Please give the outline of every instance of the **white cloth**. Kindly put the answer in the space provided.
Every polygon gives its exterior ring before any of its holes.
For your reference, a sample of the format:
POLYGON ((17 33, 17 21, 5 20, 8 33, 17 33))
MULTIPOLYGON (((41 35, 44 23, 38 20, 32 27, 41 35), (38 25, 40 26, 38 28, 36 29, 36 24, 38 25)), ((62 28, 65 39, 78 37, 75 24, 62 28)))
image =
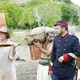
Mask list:
MULTIPOLYGON (((51 76, 49 75, 48 74, 49 66, 45 66, 40 64, 38 65, 37 74, 37 80, 51 80, 51 76)), ((52 51, 52 42, 50 43, 44 44, 44 49, 48 51, 52 51)), ((46 56, 43 52, 41 55, 41 58, 48 59, 50 59, 50 56, 46 56)))
POLYGON ((78 69, 78 75, 77 80, 80 80, 80 69, 78 69))
POLYGON ((14 63, 12 53, 12 49, 14 48, 10 47, 0 47, 0 80, 16 80, 16 72, 14 63))
POLYGON ((38 66, 37 73, 37 80, 51 80, 49 74, 48 76, 48 72, 49 66, 44 66, 39 64, 38 66))

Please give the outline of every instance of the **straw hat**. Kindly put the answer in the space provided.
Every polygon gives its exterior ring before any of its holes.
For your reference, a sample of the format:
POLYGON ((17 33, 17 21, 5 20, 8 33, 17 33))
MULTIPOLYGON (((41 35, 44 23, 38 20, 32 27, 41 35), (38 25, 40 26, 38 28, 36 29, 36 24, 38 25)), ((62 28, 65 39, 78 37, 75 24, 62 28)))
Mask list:
POLYGON ((1 32, 7 33, 8 31, 8 27, 7 29, 6 22, 5 13, 0 13, 0 32, 1 32))
POLYGON ((6 20, 5 13, 0 13, 0 26, 5 25, 6 25, 6 20))

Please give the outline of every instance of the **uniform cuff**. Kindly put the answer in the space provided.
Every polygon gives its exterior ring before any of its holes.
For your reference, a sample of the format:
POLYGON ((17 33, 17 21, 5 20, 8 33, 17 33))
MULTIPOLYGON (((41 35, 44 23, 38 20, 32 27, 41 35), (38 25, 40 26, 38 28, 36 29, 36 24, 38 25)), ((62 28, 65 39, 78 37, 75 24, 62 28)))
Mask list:
POLYGON ((49 66, 49 71, 53 71, 53 66, 49 66))
POLYGON ((64 60, 64 62, 66 62, 70 59, 68 59, 68 54, 64 54, 63 56, 64 60))

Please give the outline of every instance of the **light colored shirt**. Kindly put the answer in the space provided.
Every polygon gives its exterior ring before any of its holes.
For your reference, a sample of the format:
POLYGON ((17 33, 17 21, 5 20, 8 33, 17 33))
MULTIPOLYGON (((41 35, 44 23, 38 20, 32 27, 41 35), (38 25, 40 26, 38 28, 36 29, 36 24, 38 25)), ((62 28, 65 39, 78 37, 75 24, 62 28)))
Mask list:
POLYGON ((16 73, 14 61, 13 62, 14 57, 12 55, 13 51, 13 47, 11 46, 7 46, 9 47, 0 47, 0 80, 16 80, 16 73))

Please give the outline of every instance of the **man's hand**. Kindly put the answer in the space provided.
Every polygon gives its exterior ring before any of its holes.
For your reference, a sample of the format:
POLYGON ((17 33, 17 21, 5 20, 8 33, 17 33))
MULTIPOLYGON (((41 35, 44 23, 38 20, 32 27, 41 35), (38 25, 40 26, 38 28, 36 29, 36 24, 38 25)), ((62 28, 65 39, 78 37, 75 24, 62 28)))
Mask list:
POLYGON ((64 60, 64 57, 62 56, 61 57, 60 56, 58 60, 61 64, 64 60))
POLYGON ((41 48, 41 46, 39 42, 38 43, 34 42, 33 43, 36 47, 41 48))
POLYGON ((14 43, 13 47, 15 48, 19 45, 17 43, 14 43))

